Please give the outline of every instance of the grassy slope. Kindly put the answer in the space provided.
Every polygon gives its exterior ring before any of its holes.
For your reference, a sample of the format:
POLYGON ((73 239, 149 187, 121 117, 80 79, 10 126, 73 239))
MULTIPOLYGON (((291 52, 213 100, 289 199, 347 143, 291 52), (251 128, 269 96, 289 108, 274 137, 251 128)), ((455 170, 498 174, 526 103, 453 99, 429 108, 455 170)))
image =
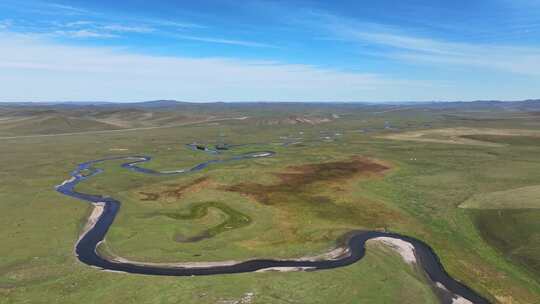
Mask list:
POLYGON ((540 280, 540 248, 540 210, 522 209, 524 210, 472 210, 471 212, 474 220, 479 230, 486 241, 499 250, 505 257, 519 265, 528 271, 539 280, 540 280))
POLYGON ((529 186, 494 192, 478 194, 472 197, 459 206, 462 208, 477 209, 540 209, 540 185, 535 185, 533 186, 529 186))
MULTIPOLYGON (((133 109, 128 108, 120 109, 94 108, 95 107, 66 109, 52 108, 3 108, 0 104, 0 136, 5 137, 31 135, 42 135, 78 132, 85 132, 115 130, 130 128, 136 128, 155 127, 177 125, 207 119, 210 115, 193 111, 188 112, 133 109)), ((232 116, 235 113, 227 113, 232 116)))
MULTIPOLYGON (((456 207, 474 193, 493 191, 501 187, 519 187, 540 181, 538 155, 534 149, 475 147, 388 141, 348 131, 344 139, 334 143, 273 149, 279 152, 277 158, 215 166, 207 172, 184 178, 149 177, 119 170, 112 163, 106 165, 108 172, 82 185, 81 189, 113 195, 123 201, 122 210, 108 237, 112 250, 128 257, 154 261, 226 259, 253 256, 292 256, 315 253, 333 245, 335 237, 345 230, 356 227, 387 228, 423 239, 433 246, 451 273, 487 295, 514 299, 516 303, 533 303, 539 299, 540 289, 537 282, 518 265, 511 264, 504 256, 483 241, 467 211, 456 207), (277 180, 269 173, 283 171, 287 165, 346 159, 356 153, 391 161, 396 168, 383 179, 365 179, 345 185, 346 191, 320 187, 315 189, 335 202, 363 210, 369 207, 371 216, 383 215, 380 221, 369 221, 367 216, 355 222, 340 223, 339 218, 331 221, 324 217, 300 216, 303 207, 284 210, 259 204, 237 194, 215 190, 193 191, 177 202, 143 202, 138 195, 139 191, 159 189, 166 183, 178 184, 208 174, 216 184, 229 184, 247 180, 270 184, 277 180), (201 203, 209 200, 220 201, 253 219, 253 224, 198 243, 176 243, 170 237, 192 224, 203 230, 209 223, 200 223, 141 219, 140 214, 181 209, 192 203, 201 203), (389 210, 399 215, 397 221, 383 219, 389 210)), ((119 134, 73 136, 68 138, 12 140, 0 143, 3 170, 0 174, 0 218, 8 228, 0 231, 0 240, 7 245, 0 247, 0 302, 76 302, 174 303, 180 301, 188 303, 213 303, 220 299, 237 299, 249 292, 255 292, 257 303, 277 303, 297 300, 303 303, 329 302, 356 303, 361 299, 371 303, 420 303, 432 301, 433 297, 427 286, 410 278, 418 276, 396 256, 381 247, 370 250, 365 261, 348 268, 315 273, 255 274, 198 278, 167 278, 132 276, 96 271, 78 263, 72 253, 72 246, 89 210, 85 204, 56 194, 51 186, 60 182, 77 162, 112 154, 125 153, 149 154, 157 157, 148 166, 167 170, 174 164, 183 166, 208 157, 200 153, 191 153, 180 145, 198 138, 216 138, 219 133, 238 134, 243 142, 268 141, 302 130, 316 138, 319 130, 354 130, 366 126, 381 124, 383 119, 392 119, 397 124, 426 117, 424 113, 406 115, 371 119, 344 119, 339 124, 311 127, 294 126, 243 128, 238 121, 225 126, 200 126, 119 134), (110 148, 123 148, 129 151, 109 151, 110 148)))

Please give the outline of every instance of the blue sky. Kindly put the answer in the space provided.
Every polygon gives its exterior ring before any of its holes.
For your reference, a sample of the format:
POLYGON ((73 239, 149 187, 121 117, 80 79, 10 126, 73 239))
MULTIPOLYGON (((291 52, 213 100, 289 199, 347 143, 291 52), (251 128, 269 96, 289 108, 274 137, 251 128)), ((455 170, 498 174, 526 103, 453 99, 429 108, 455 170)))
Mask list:
POLYGON ((173 99, 189 101, 401 101, 501 99, 512 100, 540 97, 540 0, 483 0, 333 1, 207 1, 144 1, 140 0, 98 1, 30 1, 1 0, 0 5, 0 101, 80 100, 137 101, 157 99, 173 99))

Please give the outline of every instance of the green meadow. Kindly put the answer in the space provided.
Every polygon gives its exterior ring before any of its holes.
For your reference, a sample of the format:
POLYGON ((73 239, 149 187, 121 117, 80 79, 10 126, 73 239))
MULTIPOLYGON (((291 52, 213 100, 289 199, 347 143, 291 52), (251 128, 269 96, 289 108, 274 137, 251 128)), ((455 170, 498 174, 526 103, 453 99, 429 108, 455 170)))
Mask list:
POLYGON ((434 111, 405 110, 378 114, 360 111, 351 111, 332 121, 314 124, 264 124, 270 117, 224 121, 163 128, 108 133, 0 139, 0 223, 0 303, 408 303, 437 303, 438 299, 423 273, 416 267, 406 264, 396 252, 378 243, 370 243, 365 259, 349 267, 315 272, 272 272, 200 277, 165 277, 134 275, 102 271, 80 263, 73 253, 74 245, 92 209, 90 205, 55 192, 54 186, 66 179, 79 162, 115 155, 150 155, 154 160, 141 166, 158 170, 184 169, 217 156, 188 149, 184 145, 191 142, 245 144, 224 152, 216 157, 229 158, 246 152, 271 150, 277 153, 273 157, 212 164, 206 169, 192 174, 173 176, 149 176, 119 168, 122 161, 111 161, 96 165, 106 171, 78 185, 77 191, 113 196, 123 204, 100 249, 103 254, 144 262, 166 263, 241 260, 253 258, 293 258, 318 255, 334 248, 346 232, 359 229, 392 231, 422 239, 432 247, 449 273, 495 303, 540 303, 540 215, 537 203, 540 181, 540 138, 529 136, 465 135, 470 139, 501 144, 497 145, 459 144, 392 139, 384 136, 407 131, 462 127, 475 128, 540 130, 533 117, 518 117, 463 120, 434 111), (283 146, 284 138, 301 138, 297 143, 283 146), (394 128, 385 128, 385 122, 390 122, 394 128))

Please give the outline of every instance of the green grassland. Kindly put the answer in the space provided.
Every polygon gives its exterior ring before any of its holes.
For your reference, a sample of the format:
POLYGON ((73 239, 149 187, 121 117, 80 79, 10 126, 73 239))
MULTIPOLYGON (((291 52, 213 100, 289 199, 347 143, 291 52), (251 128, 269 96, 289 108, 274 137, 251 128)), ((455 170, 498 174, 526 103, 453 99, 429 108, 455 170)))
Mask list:
POLYGON ((463 208, 478 209, 540 209, 540 185, 535 185, 505 190, 475 195, 459 206, 463 208))
POLYGON ((509 210, 504 209, 502 210, 474 210, 472 214, 474 221, 485 240, 494 247, 498 249, 507 258, 531 273, 536 279, 540 278, 540 255, 538 255, 540 243, 540 210, 536 209, 509 210))
MULTIPOLYGON (((473 138, 505 144, 493 146, 390 140, 379 136, 405 131, 454 127, 516 129, 524 128, 540 130, 533 118, 522 116, 513 118, 463 119, 464 114, 409 109, 381 113, 357 111, 339 113, 339 119, 317 124, 289 123, 268 124, 269 119, 283 123, 281 113, 274 113, 275 117, 254 118, 145 130, 49 137, 4 139, 0 143, 0 221, 3 225, 0 238, 0 303, 221 303, 249 298, 252 303, 437 303, 437 298, 421 272, 402 261, 398 254, 379 244, 370 244, 366 258, 350 267, 318 272, 280 273, 274 272, 202 277, 158 277, 122 274, 96 270, 80 263, 73 254, 73 246, 91 210, 89 204, 55 193, 54 186, 66 179, 77 163, 112 155, 151 155, 154 160, 142 166, 160 170, 184 168, 214 157, 208 154, 187 149, 184 144, 196 141, 212 143, 223 140, 233 144, 251 143, 225 152, 223 158, 254 150, 272 150, 278 152, 274 157, 215 164, 202 171, 184 176, 149 176, 119 168, 120 160, 98 164, 106 171, 77 186, 79 191, 109 195, 121 201, 123 205, 100 251, 138 261, 157 262, 213 261, 271 257, 284 258, 316 255, 334 247, 344 233, 353 229, 385 229, 422 239, 433 247, 450 274, 497 303, 540 303, 539 239, 538 212, 529 209, 489 210, 475 207, 459 208, 462 203, 474 197, 540 185, 540 149, 535 137, 473 138), (280 137, 304 137, 303 143, 283 147, 280 137), (321 140, 321 134, 334 133, 331 140, 321 140), (384 128, 389 121, 394 129, 384 128)), ((510 205, 512 199, 525 197, 509 195, 504 198, 510 205)))

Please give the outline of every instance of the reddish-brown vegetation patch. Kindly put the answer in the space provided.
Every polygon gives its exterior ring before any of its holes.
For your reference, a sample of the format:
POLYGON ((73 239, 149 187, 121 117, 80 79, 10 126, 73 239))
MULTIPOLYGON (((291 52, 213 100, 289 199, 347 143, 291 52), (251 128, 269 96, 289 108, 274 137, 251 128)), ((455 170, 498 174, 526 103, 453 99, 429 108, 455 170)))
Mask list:
POLYGON ((172 189, 162 192, 163 195, 167 197, 180 198, 189 190, 196 190, 200 188, 196 186, 200 186, 203 184, 208 181, 208 177, 202 177, 196 179, 185 185, 172 185, 172 189))
POLYGON ((180 184, 168 185, 168 188, 160 192, 138 192, 142 196, 141 201, 155 201, 161 198, 174 199, 179 199, 189 191, 197 191, 209 182, 209 177, 202 177, 194 180, 186 184, 180 184))
POLYGON ((261 203, 278 207, 285 213, 290 220, 296 217, 315 216, 327 220, 367 227, 383 227, 392 222, 399 221, 402 215, 398 212, 388 208, 383 204, 364 199, 357 201, 348 201, 340 191, 338 199, 333 198, 337 183, 340 189, 348 189, 347 182, 357 178, 381 175, 390 168, 389 166, 363 157, 355 157, 349 160, 290 167, 287 172, 275 174, 280 178, 278 182, 268 185, 253 183, 243 183, 227 187, 226 190, 241 193, 250 197, 261 203))
POLYGON ((332 181, 340 181, 349 179, 358 175, 365 175, 380 174, 389 169, 389 167, 369 159, 361 157, 355 157, 348 161, 340 161, 316 164, 310 164, 299 166, 295 166, 290 168, 292 172, 282 173, 278 174, 283 183, 294 187, 301 186, 323 181, 331 182, 332 181))
MULTIPOLYGON (((290 167, 288 172, 274 174, 281 180, 277 183, 269 185, 264 185, 253 183, 243 183, 227 187, 226 190, 246 194, 255 197, 260 203, 269 204, 273 203, 269 196, 275 196, 281 193, 288 195, 292 193, 297 194, 305 192, 307 187, 319 182, 323 182, 326 184, 334 184, 337 182, 344 182, 356 177, 363 176, 381 175, 385 171, 390 168, 387 166, 363 157, 355 157, 348 161, 340 161, 316 164, 310 164, 290 167)), ((321 201, 319 196, 314 196, 312 201, 321 201)))

